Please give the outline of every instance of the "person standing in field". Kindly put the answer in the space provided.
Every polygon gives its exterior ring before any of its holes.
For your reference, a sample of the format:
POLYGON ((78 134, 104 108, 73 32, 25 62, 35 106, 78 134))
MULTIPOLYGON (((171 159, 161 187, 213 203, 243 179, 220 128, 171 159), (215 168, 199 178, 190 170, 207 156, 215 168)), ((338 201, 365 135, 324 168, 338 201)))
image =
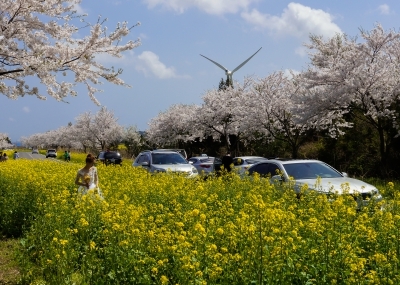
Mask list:
POLYGON ((19 158, 19 155, 18 151, 15 151, 13 155, 13 159, 15 160, 19 158))
POLYGON ((231 157, 231 153, 229 152, 227 152, 225 156, 222 157, 222 165, 223 165, 225 170, 228 172, 232 171, 231 170, 231 165, 233 162, 233 158, 231 157))
POLYGON ((98 173, 97 174, 97 169, 95 166, 95 158, 92 154, 88 154, 85 161, 86 163, 84 167, 78 170, 75 180, 75 184, 80 186, 78 189, 78 193, 85 194, 87 194, 89 190, 93 190, 92 189, 98 193, 102 198, 102 194, 98 186, 99 182, 98 173))
POLYGON ((68 153, 66 150, 63 155, 65 161, 68 161, 68 153))

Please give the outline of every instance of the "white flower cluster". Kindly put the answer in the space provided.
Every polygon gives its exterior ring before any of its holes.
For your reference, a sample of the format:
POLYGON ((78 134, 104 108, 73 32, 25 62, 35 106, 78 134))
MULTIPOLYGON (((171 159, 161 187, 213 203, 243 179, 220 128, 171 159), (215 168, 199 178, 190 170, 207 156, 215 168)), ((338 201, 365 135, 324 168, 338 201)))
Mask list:
POLYGON ((1 0, 0 8, 0 92, 13 99, 26 95, 34 95, 41 99, 47 98, 39 92, 38 86, 30 87, 24 83, 27 76, 35 76, 47 88, 47 94, 62 102, 69 95, 76 96, 74 89, 75 83, 82 83, 87 86, 88 94, 95 104, 99 104, 94 95, 99 90, 92 86, 101 83, 101 79, 119 85, 126 85, 118 76, 123 70, 115 71, 104 66, 95 60, 95 55, 106 54, 116 57, 121 57, 121 53, 139 46, 141 41, 128 41, 123 45, 120 41, 129 34, 131 29, 126 22, 120 23, 113 32, 107 33, 107 28, 102 25, 105 21, 99 21, 92 26, 84 20, 85 15, 78 15, 74 8, 81 0, 48 0, 44 1, 30 0, 1 0), (86 37, 81 39, 74 37, 78 32, 82 33, 83 28, 90 28, 90 34, 86 37), (70 74, 71 82, 60 81, 57 77, 58 72, 64 76, 70 74), (76 27, 71 22, 84 23, 84 27, 76 27))

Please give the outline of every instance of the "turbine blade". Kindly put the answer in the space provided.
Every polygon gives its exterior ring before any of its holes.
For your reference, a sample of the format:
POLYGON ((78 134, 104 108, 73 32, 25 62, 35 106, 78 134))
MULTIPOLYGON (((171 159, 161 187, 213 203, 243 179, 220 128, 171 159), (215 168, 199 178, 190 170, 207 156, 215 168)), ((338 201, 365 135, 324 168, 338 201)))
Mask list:
POLYGON ((200 54, 201 56, 207 59, 212 62, 216 65, 222 69, 226 72, 229 70, 220 64, 214 61, 209 58, 208 58, 205 56, 200 54))
POLYGON ((261 46, 259 50, 258 50, 251 56, 238 66, 231 72, 233 73, 238 70, 244 65, 255 55, 260 51, 262 47, 261 46))

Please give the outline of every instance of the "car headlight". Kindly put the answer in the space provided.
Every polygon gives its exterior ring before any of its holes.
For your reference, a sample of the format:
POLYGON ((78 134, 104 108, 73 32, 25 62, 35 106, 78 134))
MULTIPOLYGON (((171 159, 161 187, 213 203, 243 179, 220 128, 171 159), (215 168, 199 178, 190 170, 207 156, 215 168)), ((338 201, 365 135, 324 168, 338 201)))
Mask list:
POLYGON ((197 169, 194 167, 192 167, 192 172, 194 173, 198 173, 197 169))

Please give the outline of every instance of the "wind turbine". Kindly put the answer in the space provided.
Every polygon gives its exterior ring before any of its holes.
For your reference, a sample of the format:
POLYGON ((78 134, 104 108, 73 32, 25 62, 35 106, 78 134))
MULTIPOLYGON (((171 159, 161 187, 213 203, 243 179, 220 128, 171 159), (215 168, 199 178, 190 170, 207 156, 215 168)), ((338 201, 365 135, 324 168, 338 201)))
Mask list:
POLYGON ((219 67, 224 70, 227 77, 227 80, 232 87, 233 81, 232 76, 234 72, 235 72, 241 68, 243 66, 253 57, 260 51, 262 47, 260 47, 256 52, 247 59, 234 69, 231 71, 226 68, 222 65, 216 62, 205 56, 200 54, 203 57, 207 59, 212 62, 219 67))

